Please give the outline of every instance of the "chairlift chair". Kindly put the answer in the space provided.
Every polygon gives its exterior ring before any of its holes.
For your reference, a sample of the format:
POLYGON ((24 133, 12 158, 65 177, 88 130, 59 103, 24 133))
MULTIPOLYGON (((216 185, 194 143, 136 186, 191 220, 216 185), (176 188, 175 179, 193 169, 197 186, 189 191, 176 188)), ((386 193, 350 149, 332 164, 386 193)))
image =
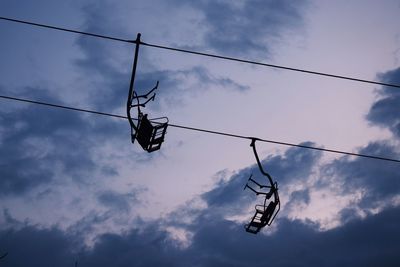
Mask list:
POLYGON ((127 115, 131 128, 131 140, 133 144, 136 138, 142 147, 142 148, 149 153, 160 149, 165 137, 166 131, 168 124, 168 118, 164 117, 152 119, 149 119, 147 114, 143 114, 140 107, 144 108, 149 101, 154 101, 156 93, 152 93, 158 88, 159 82, 158 80, 156 84, 150 91, 143 95, 138 95, 134 89, 134 85, 137 63, 138 59, 139 45, 141 44, 140 37, 140 33, 139 33, 135 42, 136 44, 135 54, 129 91, 127 105, 127 115), (137 124, 131 115, 131 109, 137 106, 137 124), (147 99, 143 102, 139 101, 142 99, 147 99), (133 104, 134 100, 137 103, 133 104))
POLYGON ((138 122, 137 131, 132 133, 132 144, 136 138, 139 144, 141 145, 143 149, 150 153, 157 150, 161 148, 161 145, 164 140, 168 124, 168 118, 164 117, 160 118, 150 121, 147 116, 147 114, 139 114, 138 122), (160 119, 165 121, 162 123, 156 122, 154 121, 160 119))
POLYGON ((270 184, 268 185, 264 185, 258 182, 250 176, 244 188, 244 189, 248 188, 252 191, 257 195, 265 195, 263 206, 259 204, 255 206, 255 213, 250 222, 251 223, 246 224, 245 227, 246 231, 250 233, 257 234, 261 229, 267 225, 269 226, 271 225, 280 209, 280 202, 277 183, 273 182, 272 178, 268 173, 264 171, 260 161, 256 150, 255 143, 256 139, 253 137, 251 144, 259 168, 261 173, 266 177, 270 184), (273 194, 274 199, 267 204, 267 203, 273 194), (257 190, 253 188, 253 184, 259 187, 257 190), (269 192, 265 192, 264 188, 268 188, 269 192))
POLYGON ((280 209, 280 202, 276 182, 275 184, 275 188, 272 193, 274 196, 274 200, 270 201, 267 206, 267 201, 270 197, 270 195, 262 192, 258 194, 265 194, 265 197, 263 205, 259 204, 255 205, 255 213, 250 222, 250 223, 246 224, 245 227, 246 231, 251 233, 256 234, 264 227, 267 225, 270 226, 274 220, 280 209))
POLYGON ((254 180, 251 175, 248 180, 246 184, 244 189, 248 188, 252 191, 257 195, 265 195, 263 206, 259 204, 255 205, 255 213, 250 222, 250 223, 246 224, 245 227, 246 231, 251 233, 256 234, 264 227, 267 225, 270 226, 275 218, 280 209, 280 203, 277 185, 276 181, 272 186, 268 185, 263 185, 254 180), (255 184, 262 190, 264 188, 269 188, 269 192, 259 191, 253 188, 252 185, 249 185, 249 181, 255 184), (274 199, 267 204, 267 201, 272 197, 270 196, 274 195, 274 199))

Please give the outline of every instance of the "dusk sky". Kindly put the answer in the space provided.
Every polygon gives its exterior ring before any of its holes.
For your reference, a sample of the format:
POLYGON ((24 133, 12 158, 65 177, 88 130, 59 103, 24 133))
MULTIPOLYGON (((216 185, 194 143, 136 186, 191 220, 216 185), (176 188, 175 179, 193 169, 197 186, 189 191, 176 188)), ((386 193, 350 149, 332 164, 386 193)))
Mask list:
MULTIPOLYGON (((250 174, 260 175, 249 140, 221 136, 169 127, 161 149, 149 154, 131 140, 128 120, 71 111, 0 99, 0 255, 9 254, 0 260, 0 266, 73 266, 77 262, 79 267, 178 266, 400 266, 400 163, 392 162, 256 142, 263 167, 278 182, 282 208, 273 224, 255 235, 246 232, 244 226, 250 220, 259 201, 249 190, 243 190, 250 174)), ((0 16, 132 40, 141 32, 143 42, 399 85, 400 80, 400 0, 313 0, 192 0, 112 0, 53 1, 1 0, 0 16)), ((156 98, 144 110, 151 117, 168 116, 170 123, 266 139, 390 158, 400 160, 400 88, 342 80, 141 46, 136 77, 136 91, 144 92, 160 82, 156 98)), ((134 50, 131 44, 52 30, 0 20, 0 94, 109 113, 125 115, 134 50)))

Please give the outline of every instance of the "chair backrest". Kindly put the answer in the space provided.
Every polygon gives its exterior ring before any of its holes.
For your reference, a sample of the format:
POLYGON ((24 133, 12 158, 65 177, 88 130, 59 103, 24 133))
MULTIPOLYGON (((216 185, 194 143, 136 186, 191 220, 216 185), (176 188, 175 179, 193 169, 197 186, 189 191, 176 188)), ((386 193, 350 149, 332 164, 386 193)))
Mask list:
POLYGON ((143 147, 146 151, 151 142, 151 139, 153 131, 153 127, 150 121, 148 120, 147 115, 148 114, 144 114, 139 120, 138 127, 138 131, 136 137, 136 138, 141 146, 143 147))
POLYGON ((274 213, 275 209, 277 205, 278 204, 273 201, 271 201, 267 207, 264 213, 261 218, 261 220, 264 225, 268 224, 272 217, 274 213))

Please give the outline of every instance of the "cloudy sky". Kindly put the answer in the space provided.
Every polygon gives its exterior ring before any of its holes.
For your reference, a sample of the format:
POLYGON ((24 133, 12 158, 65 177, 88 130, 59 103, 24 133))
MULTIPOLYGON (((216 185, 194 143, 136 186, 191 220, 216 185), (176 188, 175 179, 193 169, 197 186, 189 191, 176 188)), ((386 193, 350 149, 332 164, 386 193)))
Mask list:
MULTIPOLYGON (((250 220, 258 200, 243 188, 250 174, 259 175, 249 141, 184 130, 170 127, 161 150, 150 154, 130 142, 130 128, 126 120, 74 112, 4 100, 0 101, 0 256, 9 252, 0 262, 0 266, 75 266, 131 266, 399 266, 400 165, 396 163, 352 157, 262 143, 257 143, 264 167, 279 184, 282 207, 274 224, 265 228, 257 235, 247 234, 242 226, 250 220)), ((400 0, 337 1, 209 0, 188 1, 180 0, 120 0, 51 1, 3 0, 0 4, 0 16, 7 17, 134 40, 140 31, 144 42, 182 48, 400 85, 400 0)), ((145 108, 150 117, 168 116, 171 123, 274 140, 400 159, 400 90, 394 88, 303 74, 145 47, 141 47, 136 85, 138 91, 143 92, 160 80, 157 99, 145 108)), ((124 115, 134 48, 129 44, 0 21, 0 94, 124 115)))

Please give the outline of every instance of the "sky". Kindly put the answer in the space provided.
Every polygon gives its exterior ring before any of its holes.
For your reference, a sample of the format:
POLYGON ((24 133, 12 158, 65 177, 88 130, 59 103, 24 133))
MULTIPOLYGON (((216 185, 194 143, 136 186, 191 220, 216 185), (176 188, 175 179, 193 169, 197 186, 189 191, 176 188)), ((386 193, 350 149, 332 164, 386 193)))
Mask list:
MULTIPOLYGON (((261 200, 244 188, 250 173, 262 180, 249 141, 169 127, 161 150, 148 153, 130 142, 130 126, 126 120, 57 109, 2 99, 0 103, 0 255, 9 254, 0 260, 1 266, 144 266, 399 266, 400 165, 396 163, 256 142, 263 167, 279 185, 281 209, 274 223, 256 235, 248 234, 244 228, 254 214, 254 206, 261 200)), ((144 42, 388 83, 400 84, 400 1, 355 0, 349 1, 199 0, 97 1, 3 0, 0 4, 0 16, 133 40, 140 31, 144 42)), ((397 88, 336 79, 186 54, 141 46, 135 85, 138 92, 144 92, 160 82, 156 99, 144 108, 149 117, 168 116, 170 123, 285 142, 400 159, 400 92, 397 88)), ((134 48, 130 44, 0 21, 0 94, 109 113, 125 115, 134 48)))

